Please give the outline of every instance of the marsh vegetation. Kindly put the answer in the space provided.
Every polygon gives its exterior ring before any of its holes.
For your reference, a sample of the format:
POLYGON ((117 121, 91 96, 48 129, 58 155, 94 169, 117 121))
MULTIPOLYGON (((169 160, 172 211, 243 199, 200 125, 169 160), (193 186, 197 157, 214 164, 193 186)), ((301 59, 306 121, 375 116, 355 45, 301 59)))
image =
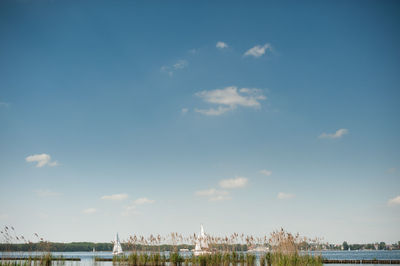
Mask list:
MULTIPOLYGON (((112 258, 113 265, 140 266, 152 266, 171 265, 175 266, 188 265, 204 266, 211 265, 234 266, 252 266, 256 265, 265 266, 278 266, 293 265, 304 266, 308 265, 315 266, 322 265, 322 258, 319 252, 321 245, 320 239, 311 239, 289 233, 282 229, 273 232, 269 235, 258 237, 236 233, 226 236, 206 236, 209 248, 208 253, 197 256, 190 252, 199 236, 195 234, 186 236, 176 233, 172 233, 166 236, 157 235, 143 236, 133 235, 123 240, 124 254, 112 258)), ((52 257, 51 253, 54 249, 51 242, 47 241, 35 234, 36 242, 29 241, 25 237, 17 235, 13 227, 6 227, 1 231, 2 239, 2 251, 13 251, 15 245, 23 245, 25 250, 42 252, 40 256, 27 256, 25 260, 8 260, 2 256, 0 266, 25 266, 30 265, 47 266, 53 264, 64 264, 63 259, 52 257)), ((94 257, 94 264, 101 259, 94 257)), ((113 243, 109 242, 110 251, 113 243)))
POLYGON ((190 252, 179 252, 178 247, 183 245, 183 243, 189 243, 193 246, 197 238, 196 234, 186 237, 176 233, 172 233, 166 238, 159 236, 151 236, 147 238, 140 236, 131 236, 126 243, 130 248, 130 255, 118 256, 114 256, 112 263, 133 266, 145 266, 172 265, 176 266, 185 265, 196 265, 201 266, 214 265, 231 266, 242 265, 251 266, 258 265, 262 266, 271 265, 275 265, 279 266, 290 265, 304 266, 309 265, 315 266, 322 265, 322 258, 318 252, 321 245, 319 239, 310 239, 289 233, 282 229, 277 231, 272 232, 270 236, 258 237, 235 233, 229 236, 220 237, 210 236, 206 236, 209 248, 209 254, 195 256, 190 252), (169 254, 165 255, 159 249, 161 243, 169 241, 172 249, 169 254), (138 247, 147 247, 146 250, 138 250, 138 247))

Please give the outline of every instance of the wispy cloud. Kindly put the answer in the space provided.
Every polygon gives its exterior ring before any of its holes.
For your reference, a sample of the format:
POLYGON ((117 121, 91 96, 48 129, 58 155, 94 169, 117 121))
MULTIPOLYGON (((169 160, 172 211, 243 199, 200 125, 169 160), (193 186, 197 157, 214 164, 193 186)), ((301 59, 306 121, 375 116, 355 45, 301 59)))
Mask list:
POLYGON ((400 195, 398 196, 388 200, 388 205, 400 205, 400 195))
POLYGON ((201 98, 208 103, 225 105, 229 106, 233 106, 256 107, 260 107, 260 100, 265 100, 266 98, 262 93, 261 89, 255 89, 243 88, 239 89, 235 86, 231 86, 223 89, 219 89, 206 91, 202 91, 195 94, 201 98))
POLYGON ((161 67, 161 71, 166 73, 170 76, 174 76, 173 75, 175 72, 176 71, 187 67, 188 66, 188 62, 185 60, 178 60, 177 62, 172 65, 168 66, 163 66, 161 67))
POLYGON ((0 102, 0 107, 8 107, 10 104, 6 102, 0 102))
POLYGON ((258 58, 265 54, 268 50, 271 51, 272 51, 272 47, 271 44, 267 43, 265 45, 261 46, 262 45, 257 45, 251 48, 244 53, 244 56, 252 56, 256 58, 258 58))
POLYGON ((124 193, 120 193, 122 194, 105 195, 100 198, 103 200, 110 200, 119 201, 127 199, 129 197, 128 194, 124 193))
POLYGON ((265 176, 269 176, 272 175, 272 171, 267 170, 263 169, 264 170, 260 170, 259 173, 265 175, 265 176))
POLYGON ((219 184, 222 188, 228 189, 237 188, 241 188, 245 187, 248 183, 248 179, 244 177, 237 177, 235 178, 229 179, 225 179, 220 181, 219 184))
POLYGON ((46 189, 40 189, 35 191, 36 195, 40 197, 54 197, 62 195, 61 193, 46 189))
POLYGON ((186 60, 180 60, 172 66, 174 67, 172 68, 177 69, 181 69, 185 68, 188 64, 186 60))
POLYGON ((182 114, 186 114, 189 110, 188 108, 182 108, 181 111, 182 114))
POLYGON ((221 180, 218 185, 223 189, 218 189, 212 188, 204 190, 200 190, 195 192, 195 195, 204 197, 208 198, 209 201, 215 201, 228 200, 232 199, 230 195, 230 193, 227 189, 231 189, 242 188, 246 186, 248 182, 248 179, 244 177, 235 177, 237 178, 225 179, 221 180))
POLYGON ((334 133, 322 133, 319 137, 319 138, 326 139, 335 139, 340 138, 349 133, 348 129, 341 128, 343 129, 339 129, 334 133))
POLYGON ((155 201, 156 200, 152 200, 145 197, 141 198, 139 198, 133 201, 133 204, 137 205, 150 204, 154 203, 155 201))
POLYGON ((278 199, 284 200, 293 198, 296 196, 293 194, 281 192, 279 192, 277 196, 278 199))
POLYGON ((82 213, 87 214, 93 214, 97 212, 97 209, 93 208, 89 208, 82 210, 82 213))
POLYGON ((220 190, 213 188, 209 188, 211 189, 197 191, 196 190, 195 195, 204 197, 208 198, 209 201, 214 201, 229 200, 231 199, 230 194, 228 191, 224 190, 220 190))
POLYGON ((196 107, 195 112, 196 112, 200 113, 204 115, 211 116, 218 116, 223 114, 234 109, 231 107, 225 107, 219 106, 219 107, 215 109, 216 108, 202 109, 197 109, 196 107))
POLYGON ((122 213, 123 216, 128 216, 132 214, 138 214, 137 210, 136 210, 138 206, 151 204, 155 203, 155 200, 150 199, 146 197, 141 197, 143 198, 139 198, 131 202, 131 204, 125 207, 125 209, 122 213))
POLYGON ((225 49, 229 47, 228 44, 224 43, 226 42, 218 41, 216 45, 216 48, 221 49, 225 49))
POLYGON ((39 168, 45 166, 45 165, 52 166, 57 166, 59 162, 55 161, 51 161, 51 156, 47 154, 43 153, 44 154, 39 154, 31 155, 25 158, 26 161, 28 162, 32 162, 37 163, 36 166, 37 167, 39 168))
POLYGON ((223 89, 218 89, 198 92, 194 95, 200 98, 207 103, 212 104, 218 105, 218 108, 200 109, 195 109, 196 112, 206 115, 213 115, 215 116, 220 115, 234 109, 238 106, 252 108, 261 108, 261 100, 266 100, 266 96, 264 96, 262 90, 255 88, 243 88, 239 89, 235 86, 230 86, 223 89))

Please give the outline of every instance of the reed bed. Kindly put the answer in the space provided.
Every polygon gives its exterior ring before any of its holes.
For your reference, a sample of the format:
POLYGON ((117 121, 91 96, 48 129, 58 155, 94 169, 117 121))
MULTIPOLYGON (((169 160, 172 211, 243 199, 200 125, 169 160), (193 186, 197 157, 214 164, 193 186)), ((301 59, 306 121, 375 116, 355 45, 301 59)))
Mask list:
MULTIPOLYGON (((0 262, 0 266, 51 266, 53 258, 50 252, 51 244, 42 237, 41 237, 36 233, 33 235, 36 240, 36 245, 42 253, 38 256, 31 256, 33 255, 26 256, 26 259, 22 260, 12 260, 5 258, 1 257, 0 262)), ((12 252, 12 244, 25 244, 29 247, 31 247, 28 253, 33 252, 32 248, 35 243, 26 238, 22 235, 18 235, 15 230, 13 226, 5 226, 0 232, 2 239, 2 243, 10 248, 4 252, 12 252)), ((54 264, 60 265, 64 265, 65 263, 62 258, 58 258, 58 261, 54 264)), ((24 257, 23 252, 20 257, 24 257)))
MULTIPOLYGON (((156 235, 145 236, 133 235, 122 241, 125 252, 123 255, 113 256, 112 261, 114 265, 139 266, 162 266, 166 265, 177 266, 212 266, 287 266, 291 265, 300 266, 322 266, 322 258, 319 252, 322 245, 320 239, 310 239, 296 234, 292 234, 280 229, 262 237, 234 233, 228 236, 216 236, 206 235, 206 241, 208 245, 207 254, 195 256, 190 252, 180 252, 180 249, 193 249, 198 238, 196 234, 185 236, 175 232, 166 236, 156 235)), ((35 251, 44 252, 38 257, 29 257, 25 260, 17 261, 0 259, 0 266, 49 266, 53 264, 64 264, 64 261, 54 261, 51 255, 51 243, 35 234, 36 243, 29 241, 25 237, 17 235, 13 227, 6 227, 1 231, 2 239, 2 244, 10 247, 9 251, 12 251, 12 244, 19 243, 35 246, 35 251)))
POLYGON ((292 254, 274 253, 267 253, 264 257, 260 258, 260 264, 261 266, 265 265, 288 266, 292 265, 303 266, 318 266, 323 265, 323 261, 321 256, 301 255, 300 255, 296 253, 292 254))
POLYGON ((27 257, 26 260, 5 260, 1 259, 0 262, 0 266, 49 266, 53 264, 51 263, 58 265, 65 265, 65 261, 61 260, 62 261, 58 260, 57 262, 53 262, 52 259, 53 259, 50 253, 43 255, 39 257, 27 257))
POLYGON ((257 256, 254 254, 235 253, 217 253, 206 255, 202 255, 196 256, 192 255, 188 256, 183 256, 178 253, 173 253, 168 257, 164 255, 143 253, 141 254, 131 254, 128 256, 115 256, 113 259, 113 265, 144 266, 162 266, 166 265, 181 266, 195 265, 198 266, 216 265, 221 266, 254 266, 258 265, 263 266, 289 266, 293 265, 300 266, 319 266, 323 265, 322 258, 309 255, 274 253, 270 252, 257 256))
POLYGON ((154 266, 169 265, 178 266, 182 265, 203 266, 259 266, 318 266, 322 265, 322 258, 319 252, 321 246, 320 239, 311 239, 302 237, 298 234, 294 235, 282 229, 272 232, 269 236, 257 237, 235 233, 229 236, 221 237, 207 236, 208 250, 210 254, 195 256, 191 253, 187 254, 185 252, 179 253, 178 246, 184 246, 184 243, 191 243, 187 245, 193 247, 197 238, 197 234, 187 237, 185 237, 177 233, 172 233, 166 237, 152 235, 148 237, 131 235, 125 243, 131 248, 129 256, 115 256, 113 262, 117 264, 122 264, 130 266, 154 266), (160 248, 162 244, 169 244, 171 247, 169 255, 160 255, 160 248), (254 252, 258 247, 261 251, 254 252))
POLYGON ((183 256, 178 253, 172 253, 168 256, 162 255, 155 253, 156 254, 140 253, 142 254, 134 253, 127 256, 124 255, 120 256, 113 256, 113 263, 116 265, 143 266, 153 266, 172 265, 176 266, 183 265, 199 265, 203 266, 208 265, 220 265, 224 266, 235 265, 247 265, 249 266, 256 265, 257 259, 256 255, 252 254, 240 254, 234 253, 216 253, 205 255, 193 256, 195 255, 183 256))

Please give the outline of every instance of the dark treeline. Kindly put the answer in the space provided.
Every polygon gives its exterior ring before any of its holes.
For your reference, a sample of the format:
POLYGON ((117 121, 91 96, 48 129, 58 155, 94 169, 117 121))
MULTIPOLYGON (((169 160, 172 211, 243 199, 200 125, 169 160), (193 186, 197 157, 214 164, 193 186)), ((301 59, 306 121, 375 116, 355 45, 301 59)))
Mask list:
MULTIPOLYGON (((0 244, 0 251, 12 251, 16 252, 21 251, 27 252, 40 251, 65 252, 72 252, 76 251, 89 252, 94 249, 97 251, 112 251, 113 245, 112 243, 104 243, 82 242, 63 243, 49 242, 38 242, 40 243, 12 244, 0 244)), ((159 252, 168 251, 177 251, 181 249, 194 249, 194 245, 183 244, 174 246, 165 244, 163 245, 134 245, 122 243, 123 250, 128 251, 155 251, 159 252)), ((244 245, 236 244, 238 245, 232 245, 228 248, 231 250, 240 251, 246 251, 248 246, 244 245)), ((216 245, 216 249, 222 249, 227 248, 222 246, 216 245)))
POLYGON ((94 247, 96 251, 111 251, 113 247, 113 243, 103 243, 81 242, 64 243, 48 242, 38 242, 40 243, 8 244, 0 244, 0 251, 24 251, 28 252, 39 251, 65 252, 80 251, 92 251, 94 247))
POLYGON ((346 250, 359 250, 363 249, 370 250, 386 250, 390 249, 390 250, 394 249, 396 250, 400 249, 400 241, 399 241, 396 243, 391 244, 387 244, 384 242, 375 243, 363 244, 348 244, 345 240, 342 245, 343 249, 346 250))
MULTIPOLYGON (((88 252, 93 251, 93 247, 97 251, 112 251, 113 245, 112 243, 104 243, 82 242, 63 243, 49 242, 37 242, 39 243, 13 244, 0 243, 0 251, 11 251, 16 252, 20 251, 27 252, 41 251, 62 252, 72 252, 77 251, 88 252)), ((123 250, 128 251, 155 251, 159 252, 166 251, 177 251, 181 249, 194 249, 194 245, 183 244, 175 246, 171 245, 137 245, 134 246, 130 244, 122 243, 123 250)), ((243 251, 247 251, 247 245, 238 245, 230 246, 230 250, 243 251)), ((221 245, 220 249, 224 249, 221 245)))
MULTIPOLYGON (((10 251, 11 252, 19 252, 17 251, 26 252, 43 251, 60 252, 79 252, 77 251, 88 252, 93 251, 93 247, 97 251, 112 251, 113 243, 74 242, 68 243, 46 242, 38 242, 36 243, 13 244, 7 243, 0 243, 0 252, 10 251)), ((194 249, 194 245, 184 244, 174 246, 165 244, 163 245, 142 245, 138 244, 134 245, 126 243, 122 243, 122 247, 124 251, 152 251, 156 252, 173 251, 175 252, 181 249, 194 249)), ((347 250, 359 250, 363 249, 374 250, 400 249, 400 241, 397 243, 389 246, 382 242, 374 244, 349 244, 345 242, 341 245, 332 245, 325 246, 326 249, 333 250, 338 250, 342 249, 347 250)), ((242 251, 247 251, 248 247, 245 245, 238 244, 234 245, 222 245, 214 244, 213 247, 217 250, 242 251)), ((314 249, 310 246, 302 243, 298 246, 300 250, 307 250, 314 249)), ((321 247, 317 248, 321 250, 321 247)))

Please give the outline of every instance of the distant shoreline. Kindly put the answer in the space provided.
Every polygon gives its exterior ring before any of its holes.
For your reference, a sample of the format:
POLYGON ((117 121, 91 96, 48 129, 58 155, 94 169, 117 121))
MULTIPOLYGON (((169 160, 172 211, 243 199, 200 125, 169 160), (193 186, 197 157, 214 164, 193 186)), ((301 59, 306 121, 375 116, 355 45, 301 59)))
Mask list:
MULTIPOLYGON (((111 252, 113 248, 113 243, 77 242, 64 243, 54 242, 38 242, 36 243, 28 243, 12 244, 0 243, 0 252, 71 252, 92 252, 94 250, 98 252, 111 252)), ((137 244, 134 246, 131 244, 122 243, 123 250, 128 251, 156 251, 158 252, 171 251, 183 249, 187 249, 191 250, 194 249, 194 245, 187 244, 173 245, 168 244, 160 245, 145 245, 137 244)), ((242 251, 248 251, 248 246, 244 244, 236 244, 234 245, 229 245, 229 250, 242 251)), ((374 251, 375 249, 352 248, 351 250, 359 250, 374 251)), ((336 248, 332 249, 317 250, 320 251, 340 251, 341 249, 336 248)), ((361 247, 361 245, 355 244, 354 247, 361 247)), ((389 249, 380 249, 383 250, 391 250, 389 249)), ((396 248, 392 250, 400 250, 396 248)))
MULTIPOLYGON (((0 252, 44 252, 48 251, 53 252, 92 252, 94 248, 96 252, 111 252, 113 248, 113 243, 76 242, 67 243, 49 242, 41 242, 37 243, 11 244, 0 243, 0 252)), ((183 244, 175 246, 171 245, 142 245, 138 244, 134 246, 124 243, 122 243, 123 250, 150 251, 171 251, 176 248, 181 249, 194 249, 194 245, 183 244)), ((244 245, 237 245, 238 250, 246 251, 247 247, 244 245)))

